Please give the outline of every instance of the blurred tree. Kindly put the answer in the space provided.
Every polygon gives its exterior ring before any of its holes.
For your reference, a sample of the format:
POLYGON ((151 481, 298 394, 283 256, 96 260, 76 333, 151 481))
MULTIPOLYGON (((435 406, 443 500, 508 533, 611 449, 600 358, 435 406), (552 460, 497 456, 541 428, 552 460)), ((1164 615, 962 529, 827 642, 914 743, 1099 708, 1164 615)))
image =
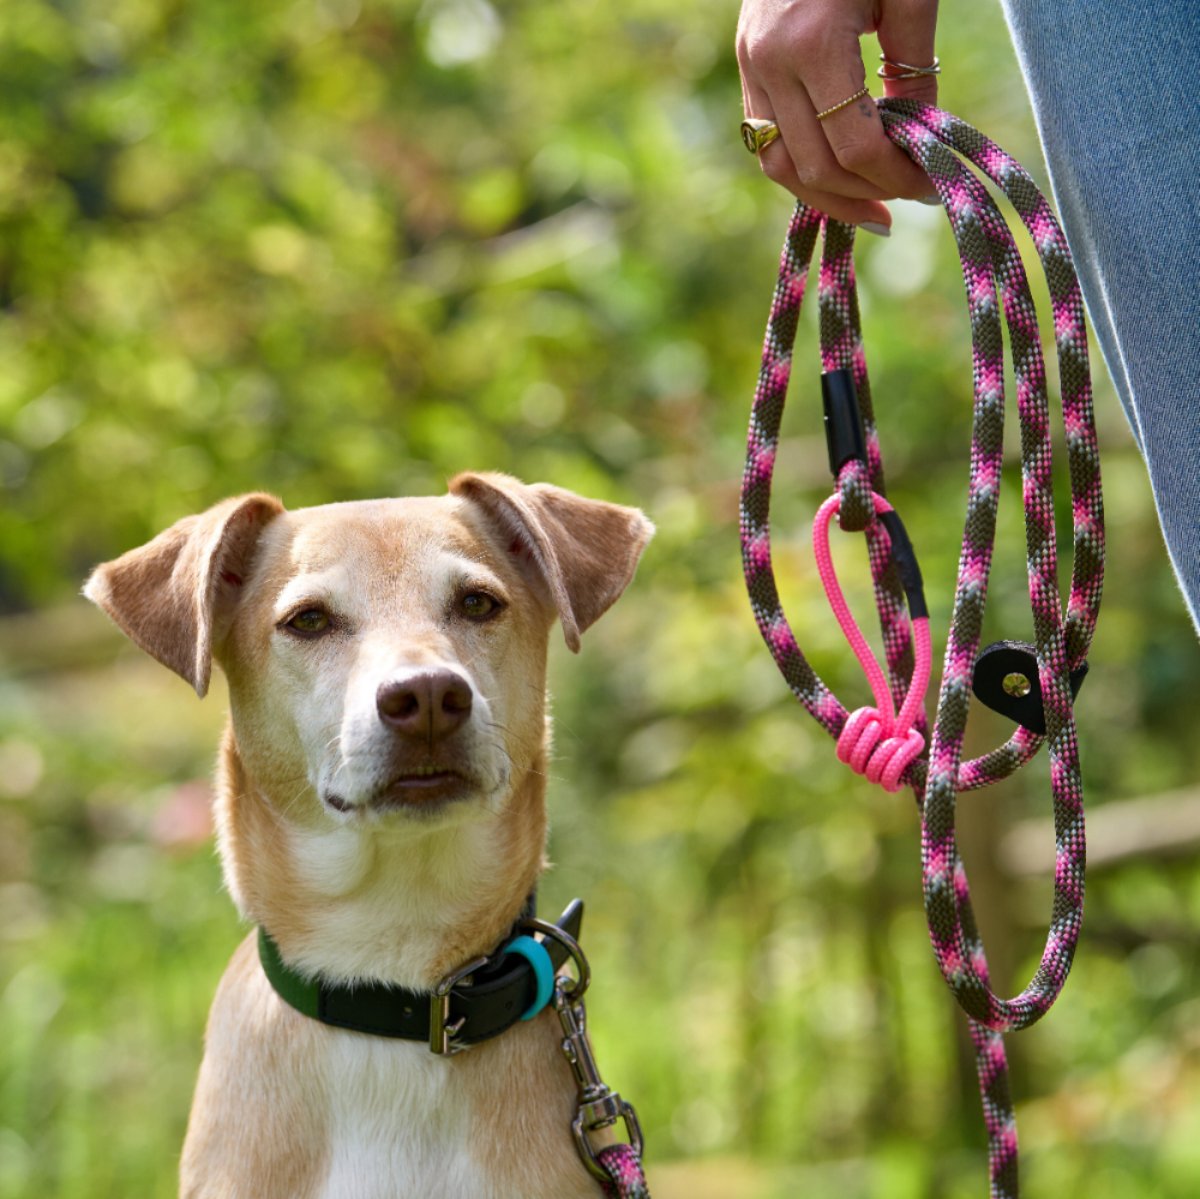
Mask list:
MULTIPOLYGON (((9 668, 0 690, 0 1198, 169 1195, 209 995, 239 931, 211 859, 163 829, 193 804, 215 743, 221 701, 197 705, 184 686, 122 647, 73 596, 88 568, 230 492, 267 487, 293 505, 437 489, 459 468, 498 468, 644 506, 660 531, 631 594, 597 628, 578 663, 556 660, 555 858, 545 904, 584 894, 598 979, 593 1018, 606 1071, 643 1112, 662 1194, 944 1196, 982 1193, 981 1132, 955 1050, 955 1018, 926 948, 912 807, 847 778, 772 670, 741 594, 735 523, 744 427, 788 199, 762 179, 743 149, 728 3, 345 0, 8 0, 0 9, 0 487, 0 658, 9 668)), ((1195 1192, 1200 1097, 1193 966, 1200 898, 1189 860, 1164 867, 1133 860, 1095 878, 1082 954, 1059 1010, 1017 1044, 1030 1196, 1165 1199, 1195 1192)), ((922 556, 937 630, 947 617, 966 477, 970 397, 969 343, 958 263, 937 211, 898 203, 894 238, 860 249, 868 348, 893 488, 922 556)), ((1110 391, 1100 392, 1113 570, 1081 713, 1090 799, 1131 798, 1192 783, 1200 751, 1190 725, 1198 655, 1162 553, 1145 478, 1110 391)), ((776 519, 789 608, 817 667, 848 700, 863 693, 815 587, 803 531, 828 484, 812 395, 817 366, 809 312, 781 464, 776 519)), ((1036 169, 1041 159, 995 6, 945 0, 942 17, 943 101, 1036 169)), ((963 808, 981 870, 1009 822, 1045 811, 1045 765, 963 808)), ((996 877, 997 910, 980 913, 1022 982, 1049 890, 996 877)), ((1016 475, 1006 481, 991 632, 1027 633, 1016 475)), ((971 730, 981 746, 1002 739, 1003 726, 985 713, 971 730)))

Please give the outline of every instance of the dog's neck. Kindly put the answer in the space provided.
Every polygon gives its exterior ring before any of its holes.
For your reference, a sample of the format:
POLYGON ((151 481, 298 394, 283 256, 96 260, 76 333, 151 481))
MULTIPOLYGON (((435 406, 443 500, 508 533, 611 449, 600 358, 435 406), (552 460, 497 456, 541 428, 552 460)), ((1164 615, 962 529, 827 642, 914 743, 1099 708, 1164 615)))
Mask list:
POLYGON ((545 835, 544 758, 540 757, 523 777, 516 779, 499 815, 446 827, 425 828, 409 823, 301 824, 288 819, 248 774, 230 729, 222 749, 216 804, 219 845, 228 888, 244 917, 268 929, 291 967, 338 984, 372 980, 427 991, 454 968, 494 948, 511 928, 542 870, 545 835))

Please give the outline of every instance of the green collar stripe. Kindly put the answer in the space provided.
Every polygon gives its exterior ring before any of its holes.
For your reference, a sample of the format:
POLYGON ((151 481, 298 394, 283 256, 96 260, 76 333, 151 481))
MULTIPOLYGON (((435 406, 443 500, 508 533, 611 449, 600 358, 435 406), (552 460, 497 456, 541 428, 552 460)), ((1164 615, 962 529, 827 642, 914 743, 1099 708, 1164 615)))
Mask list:
POLYGON ((306 980, 289 969, 282 961, 277 945, 261 925, 258 931, 259 957, 265 973, 273 988, 284 1001, 306 1016, 316 1019, 320 1019, 320 990, 318 982, 306 980))

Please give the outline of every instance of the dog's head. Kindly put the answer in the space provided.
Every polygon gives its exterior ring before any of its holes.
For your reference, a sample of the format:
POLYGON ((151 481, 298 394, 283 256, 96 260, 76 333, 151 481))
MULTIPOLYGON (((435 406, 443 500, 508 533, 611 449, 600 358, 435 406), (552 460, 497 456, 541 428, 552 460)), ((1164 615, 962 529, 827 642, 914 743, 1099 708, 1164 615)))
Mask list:
POLYGON ((463 474, 452 481, 449 496, 346 503, 289 512, 273 497, 257 493, 229 500, 173 526, 146 545, 96 569, 85 591, 141 647, 205 694, 214 657, 228 676, 237 751, 257 789, 290 818, 306 825, 402 820, 453 822, 495 809, 512 787, 540 761, 545 742, 545 662, 548 631, 557 616, 569 646, 616 600, 630 580, 653 527, 638 511, 494 474, 463 474))

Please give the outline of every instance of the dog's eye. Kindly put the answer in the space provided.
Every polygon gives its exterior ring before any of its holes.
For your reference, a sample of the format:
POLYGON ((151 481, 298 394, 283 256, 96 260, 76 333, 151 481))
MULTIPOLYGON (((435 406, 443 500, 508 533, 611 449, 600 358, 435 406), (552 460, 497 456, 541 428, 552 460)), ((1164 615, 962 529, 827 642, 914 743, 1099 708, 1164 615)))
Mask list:
POLYGON ((331 623, 329 614, 321 609, 312 608, 301 611, 286 622, 286 627, 305 637, 315 637, 328 630, 331 623))
POLYGON ((469 619, 475 621, 484 621, 497 614, 503 605, 498 600, 485 592, 475 591, 466 594, 459 600, 459 607, 462 614, 469 619))

